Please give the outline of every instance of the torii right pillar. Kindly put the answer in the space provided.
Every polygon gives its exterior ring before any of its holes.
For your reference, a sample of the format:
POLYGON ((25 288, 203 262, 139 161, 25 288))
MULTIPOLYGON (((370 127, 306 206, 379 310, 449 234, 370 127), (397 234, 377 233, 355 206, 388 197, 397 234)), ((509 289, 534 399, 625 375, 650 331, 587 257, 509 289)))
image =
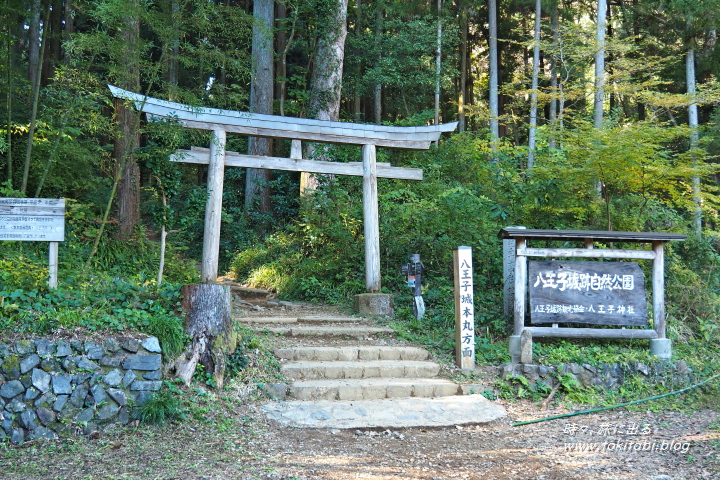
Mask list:
POLYGON ((360 314, 384 316, 389 317, 393 315, 393 295, 381 293, 380 268, 379 224, 376 155, 376 148, 374 144, 363 145, 362 151, 363 163, 363 208, 365 247, 365 259, 366 293, 355 296, 354 301, 355 310, 360 314))

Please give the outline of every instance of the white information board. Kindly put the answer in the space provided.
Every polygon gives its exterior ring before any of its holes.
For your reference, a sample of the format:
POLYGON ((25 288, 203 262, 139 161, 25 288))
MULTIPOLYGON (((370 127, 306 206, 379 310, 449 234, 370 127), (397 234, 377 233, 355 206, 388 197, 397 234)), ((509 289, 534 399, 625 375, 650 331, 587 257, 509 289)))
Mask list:
POLYGON ((65 199, 11 198, 0 198, 0 240, 11 241, 33 241, 56 242, 64 241, 65 199))

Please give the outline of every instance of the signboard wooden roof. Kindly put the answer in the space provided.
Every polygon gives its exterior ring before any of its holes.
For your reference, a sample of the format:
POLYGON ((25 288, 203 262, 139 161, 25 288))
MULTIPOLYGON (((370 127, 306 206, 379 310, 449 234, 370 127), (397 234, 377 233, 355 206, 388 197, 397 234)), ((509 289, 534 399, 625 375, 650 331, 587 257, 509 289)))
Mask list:
POLYGON ((564 230, 535 229, 503 228, 497 236, 501 239, 513 239, 519 237, 530 239, 543 240, 555 240, 566 241, 576 239, 580 241, 585 239, 602 240, 622 242, 684 241, 687 236, 679 234, 658 232, 631 232, 609 231, 564 230))
POLYGON ((209 130, 220 128, 228 132, 263 137, 282 138, 332 143, 338 143, 412 149, 427 149, 433 141, 437 141, 441 133, 453 131, 457 127, 457 122, 428 126, 405 127, 325 121, 312 119, 258 114, 236 111, 190 106, 146 96, 109 85, 113 97, 134 101, 137 109, 147 114, 149 118, 176 119, 188 127, 209 130))

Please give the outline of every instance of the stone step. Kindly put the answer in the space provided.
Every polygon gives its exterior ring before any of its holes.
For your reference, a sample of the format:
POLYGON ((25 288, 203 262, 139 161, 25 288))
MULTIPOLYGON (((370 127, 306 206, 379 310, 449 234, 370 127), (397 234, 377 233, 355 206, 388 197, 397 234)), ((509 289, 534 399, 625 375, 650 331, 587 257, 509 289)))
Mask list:
POLYGON ((455 395, 461 393, 460 386, 448 380, 428 378, 371 378, 367 379, 321 380, 296 381, 290 387, 290 395, 297 400, 338 400, 342 401, 359 400, 374 400, 388 398, 413 397, 437 397, 455 395))
POLYGON ((378 428, 435 427, 486 423, 506 416, 505 408, 495 404, 480 395, 466 395, 435 398, 409 398, 353 401, 294 401, 269 403, 261 407, 269 418, 285 425, 308 428, 332 428, 345 429, 378 428))
POLYGON ((344 379, 379 378, 425 378, 437 376, 441 367, 435 362, 395 360, 378 360, 376 361, 332 361, 328 362, 318 361, 301 361, 293 362, 282 365, 281 372, 287 378, 295 380, 344 379))
POLYGON ((363 321, 364 319, 360 317, 332 316, 317 316, 311 315, 309 316, 289 316, 267 317, 239 316, 235 316, 234 319, 242 323, 276 324, 316 323, 318 324, 327 323, 355 323, 363 321))
POLYGON ((360 360, 364 361, 375 360, 407 360, 422 361, 428 359, 429 355, 427 351, 423 349, 414 347, 386 346, 362 346, 360 347, 295 347, 279 348, 274 351, 275 355, 281 359, 293 361, 347 361, 360 360))
POLYGON ((346 336, 352 338, 361 338, 373 335, 382 334, 390 334, 395 333, 393 329, 386 327, 376 327, 356 326, 352 327, 338 326, 304 326, 282 327, 276 327, 253 325, 250 329, 263 332, 265 331, 276 334, 290 336, 305 336, 328 337, 346 336))

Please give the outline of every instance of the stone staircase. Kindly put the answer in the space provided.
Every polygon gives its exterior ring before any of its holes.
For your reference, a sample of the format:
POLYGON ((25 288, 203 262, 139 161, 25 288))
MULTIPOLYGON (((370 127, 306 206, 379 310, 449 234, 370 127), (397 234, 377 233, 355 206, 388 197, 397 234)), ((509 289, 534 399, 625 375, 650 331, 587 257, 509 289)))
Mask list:
POLYGON ((393 330, 365 318, 337 315, 303 315, 290 310, 279 316, 244 315, 236 317, 236 321, 256 331, 275 334, 281 341, 275 352, 281 363, 281 372, 287 380, 290 400, 267 404, 262 408, 270 418, 293 426, 343 428, 433 426, 486 422, 504 416, 504 410, 480 395, 462 395, 469 393, 479 393, 485 388, 480 385, 460 385, 450 379, 438 377, 442 367, 431 359, 427 350, 402 344, 394 339, 393 330))

